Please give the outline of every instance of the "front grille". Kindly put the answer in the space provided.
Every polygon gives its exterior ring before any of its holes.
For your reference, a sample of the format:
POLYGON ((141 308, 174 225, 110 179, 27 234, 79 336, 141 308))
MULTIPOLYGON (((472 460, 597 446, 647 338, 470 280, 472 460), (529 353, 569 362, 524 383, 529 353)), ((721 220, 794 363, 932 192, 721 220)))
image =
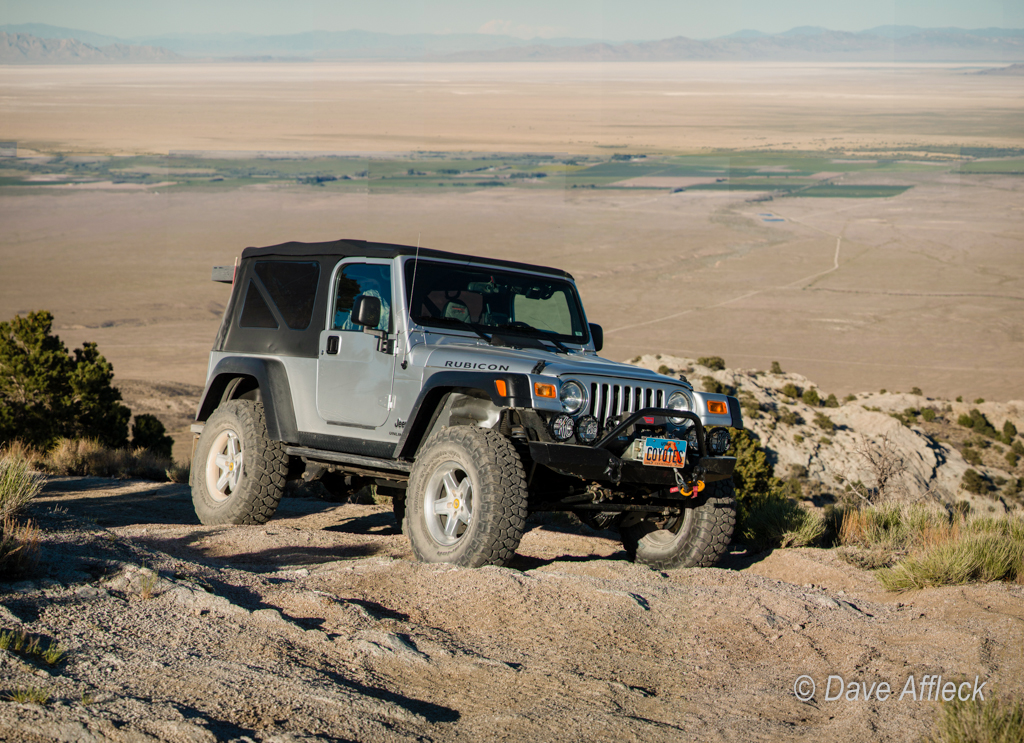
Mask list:
POLYGON ((666 390, 653 387, 600 383, 594 382, 590 388, 590 414, 597 418, 603 430, 610 417, 626 413, 632 413, 644 408, 653 407, 666 407, 668 394, 666 390))

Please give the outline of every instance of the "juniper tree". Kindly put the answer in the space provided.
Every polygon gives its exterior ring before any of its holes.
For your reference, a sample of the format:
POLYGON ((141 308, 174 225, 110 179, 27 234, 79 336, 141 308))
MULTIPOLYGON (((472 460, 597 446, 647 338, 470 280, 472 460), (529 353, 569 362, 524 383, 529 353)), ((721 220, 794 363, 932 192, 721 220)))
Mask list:
POLYGON ((0 324, 0 443, 19 439, 33 446, 44 448, 60 437, 90 437, 111 448, 124 448, 127 444, 127 425, 131 411, 122 404, 120 391, 112 385, 113 367, 99 352, 95 343, 85 343, 71 355, 59 337, 51 333, 53 317, 48 311, 39 311, 0 324))

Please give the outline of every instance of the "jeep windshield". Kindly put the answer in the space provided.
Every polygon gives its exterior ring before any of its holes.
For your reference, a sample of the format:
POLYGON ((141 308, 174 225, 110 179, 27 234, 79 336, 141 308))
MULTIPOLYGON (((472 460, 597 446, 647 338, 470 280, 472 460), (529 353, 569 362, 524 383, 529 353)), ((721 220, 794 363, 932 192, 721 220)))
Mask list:
POLYGON ((468 330, 483 336, 489 334, 512 339, 519 337, 547 341, 563 350, 562 342, 583 345, 589 341, 589 334, 575 288, 571 282, 551 276, 518 273, 490 267, 476 267, 420 261, 409 260, 405 265, 405 283, 412 321, 430 327, 468 330))

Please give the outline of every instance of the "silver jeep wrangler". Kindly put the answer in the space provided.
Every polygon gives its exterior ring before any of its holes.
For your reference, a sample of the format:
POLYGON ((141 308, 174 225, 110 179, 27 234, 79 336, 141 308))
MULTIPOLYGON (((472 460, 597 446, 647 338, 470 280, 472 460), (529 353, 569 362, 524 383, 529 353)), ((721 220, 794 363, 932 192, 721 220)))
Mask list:
POLYGON ((602 328, 588 323, 571 275, 556 269, 396 245, 344 240, 245 249, 235 266, 214 268, 214 279, 234 285, 210 358, 206 387, 196 417, 191 485, 196 512, 203 524, 259 524, 272 518, 289 479, 320 480, 331 489, 355 489, 371 483, 393 500, 395 514, 418 559, 466 566, 505 565, 513 558, 531 511, 569 511, 594 528, 616 528, 631 559, 659 568, 712 565, 728 546, 736 517, 729 428, 742 428, 739 402, 732 397, 695 391, 688 382, 601 358, 602 328))

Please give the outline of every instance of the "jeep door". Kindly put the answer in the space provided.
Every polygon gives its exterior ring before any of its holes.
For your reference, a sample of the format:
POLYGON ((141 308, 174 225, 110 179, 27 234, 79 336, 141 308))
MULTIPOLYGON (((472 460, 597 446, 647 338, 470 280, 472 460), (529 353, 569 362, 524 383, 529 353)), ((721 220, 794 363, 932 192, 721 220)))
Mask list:
POLYGON ((388 339, 394 331, 392 273, 391 262, 363 258, 343 261, 336 269, 331 286, 330 314, 319 342, 316 400, 318 413, 327 423, 372 428, 379 427, 387 421, 392 405, 392 390, 395 368, 395 356, 391 351, 388 339), (381 303, 380 322, 374 329, 353 324, 350 316, 355 299, 360 296, 378 297, 381 303))

